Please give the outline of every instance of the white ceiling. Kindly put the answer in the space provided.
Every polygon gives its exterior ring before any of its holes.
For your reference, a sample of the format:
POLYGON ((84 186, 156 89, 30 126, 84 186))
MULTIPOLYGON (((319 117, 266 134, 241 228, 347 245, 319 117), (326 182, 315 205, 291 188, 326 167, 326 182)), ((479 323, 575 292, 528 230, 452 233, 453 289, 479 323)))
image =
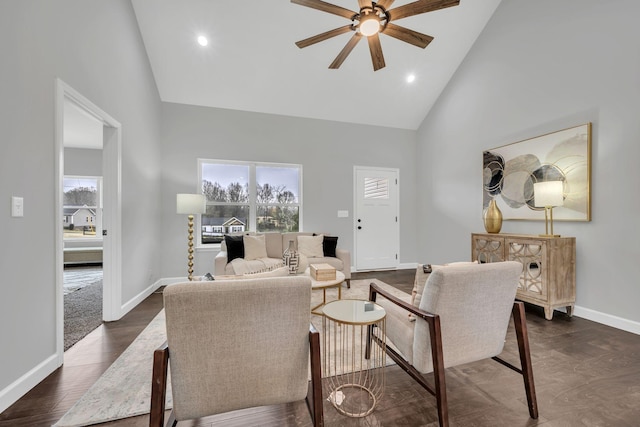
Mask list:
MULTIPOLYGON (((433 36, 435 40, 424 50, 385 35, 380 36, 386 64, 384 68, 374 73, 366 40, 361 40, 338 70, 329 70, 328 66, 351 37, 351 32, 299 50, 294 42, 348 24, 346 18, 298 5, 286 0, 132 0, 135 12, 161 99, 170 102, 409 129, 417 129, 497 7, 501 0, 462 0, 458 6, 394 21, 398 25, 433 36), (197 36, 203 34, 209 39, 209 45, 203 48, 196 43, 197 36), (405 81, 411 72, 417 77, 411 85, 405 81)), ((358 0, 326 0, 331 3, 356 11, 358 0)), ((397 0, 390 9, 410 2, 406 0, 397 0)))

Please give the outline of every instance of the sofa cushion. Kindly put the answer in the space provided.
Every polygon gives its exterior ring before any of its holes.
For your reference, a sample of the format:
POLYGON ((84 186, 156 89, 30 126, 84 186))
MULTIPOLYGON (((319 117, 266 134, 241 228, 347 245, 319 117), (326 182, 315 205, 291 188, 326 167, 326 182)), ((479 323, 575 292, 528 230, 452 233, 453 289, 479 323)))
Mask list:
POLYGON ((267 256, 265 237, 264 235, 243 235, 244 252, 244 256, 245 260, 252 260, 262 258, 266 258, 267 256))
POLYGON ((317 236, 298 236, 298 252, 299 252, 309 258, 315 258, 324 256, 323 247, 323 243, 324 235, 319 235, 317 236))
POLYGON ((225 241, 227 253, 227 261, 228 263, 232 261, 237 258, 244 258, 244 244, 242 235, 225 235, 225 241))

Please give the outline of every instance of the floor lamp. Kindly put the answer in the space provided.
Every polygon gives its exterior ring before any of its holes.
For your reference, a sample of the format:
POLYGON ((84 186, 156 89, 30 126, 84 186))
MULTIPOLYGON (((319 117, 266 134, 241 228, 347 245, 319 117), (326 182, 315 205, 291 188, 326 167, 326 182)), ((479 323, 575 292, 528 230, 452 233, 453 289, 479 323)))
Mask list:
POLYGON ((193 270, 194 260, 193 251, 194 253, 193 244, 193 236, 194 214, 203 214, 206 210, 206 200, 204 195, 200 194, 177 194, 177 214, 188 214, 188 278, 191 282, 193 278, 193 270))
POLYGON ((555 235, 553 229, 553 207, 562 206, 564 198, 563 193, 564 188, 563 181, 547 181, 534 183, 534 205, 537 207, 544 207, 545 211, 545 234, 539 236, 544 237, 560 237, 560 235, 555 235))

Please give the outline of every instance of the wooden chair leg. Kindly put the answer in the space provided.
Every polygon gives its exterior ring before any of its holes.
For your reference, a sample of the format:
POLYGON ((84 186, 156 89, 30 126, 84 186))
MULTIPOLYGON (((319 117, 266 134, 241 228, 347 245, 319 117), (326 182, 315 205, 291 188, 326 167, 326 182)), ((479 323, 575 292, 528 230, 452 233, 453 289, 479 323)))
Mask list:
POLYGON ((164 427, 164 418, 166 394, 167 375, 169 352, 166 341, 164 344, 154 351, 153 362, 151 401, 149 427, 164 427))
POLYGON ((435 387, 435 394, 440 427, 445 427, 449 426, 448 413, 448 406, 446 393, 445 372, 443 357, 442 337, 441 332, 440 317, 436 315, 428 320, 432 353, 433 368, 435 387))
POLYGON ((519 351, 522 373, 524 381, 525 390, 527 398, 530 417, 534 419, 538 418, 538 411, 532 367, 528 335, 528 331, 526 323, 524 304, 521 302, 514 302, 513 313, 514 324, 516 333, 519 351))
POLYGON ((311 380, 306 400, 313 422, 314 427, 321 427, 324 425, 323 406, 322 383, 320 349, 320 334, 311 324, 309 333, 310 347, 311 380))

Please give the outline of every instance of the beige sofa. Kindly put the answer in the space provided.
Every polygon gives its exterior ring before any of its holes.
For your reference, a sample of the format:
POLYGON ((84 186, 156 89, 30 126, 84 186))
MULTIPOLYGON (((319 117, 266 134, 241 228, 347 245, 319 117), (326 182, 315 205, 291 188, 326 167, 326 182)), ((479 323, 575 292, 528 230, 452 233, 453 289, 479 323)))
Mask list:
MULTIPOLYGON (((245 274, 272 269, 282 264, 283 251, 289 247, 289 241, 293 241, 295 249, 298 250, 298 236, 309 236, 318 235, 322 233, 293 232, 287 233, 244 233, 244 235, 264 235, 266 248, 266 258, 263 257, 249 260, 241 258, 235 258, 229 263, 226 242, 223 240, 221 244, 221 251, 215 256, 214 266, 216 275, 232 275, 245 274)), ((315 263, 326 263, 331 265, 344 274, 348 287, 350 284, 351 273, 350 268, 351 264, 350 251, 336 247, 336 257, 327 256, 317 257, 309 257, 301 256, 300 263, 300 272, 310 264, 315 263)))

